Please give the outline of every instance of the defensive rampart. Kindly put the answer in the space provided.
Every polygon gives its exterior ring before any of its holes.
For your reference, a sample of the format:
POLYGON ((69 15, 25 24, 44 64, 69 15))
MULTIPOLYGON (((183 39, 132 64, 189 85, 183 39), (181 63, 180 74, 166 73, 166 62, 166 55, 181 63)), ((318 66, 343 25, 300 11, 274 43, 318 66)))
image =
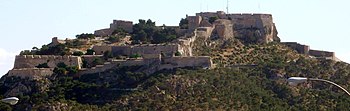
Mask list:
POLYGON ((182 67, 196 67, 211 68, 213 64, 209 56, 199 56, 195 57, 194 56, 190 57, 178 57, 164 58, 162 62, 162 65, 160 69, 170 69, 182 67))
POLYGON ((97 55, 102 55, 104 52, 109 51, 113 53, 113 55, 124 55, 129 56, 135 54, 140 54, 141 56, 145 54, 162 54, 165 56, 173 56, 179 49, 177 44, 146 44, 144 45, 125 46, 107 46, 109 45, 101 46, 94 46, 93 49, 95 51, 97 55))
POLYGON ((303 45, 296 42, 284 42, 282 43, 293 49, 297 51, 298 53, 303 54, 309 54, 309 51, 310 49, 308 45, 303 45))
POLYGON ((24 68, 20 69, 13 69, 8 72, 8 75, 11 76, 17 76, 22 78, 37 79, 48 76, 51 76, 53 73, 53 68, 24 68))
POLYGON ((82 62, 81 57, 75 56, 64 56, 46 55, 19 55, 15 57, 14 69, 29 68, 35 68, 40 64, 47 63, 50 68, 55 68, 57 64, 62 62, 69 66, 77 66, 80 70, 82 62))

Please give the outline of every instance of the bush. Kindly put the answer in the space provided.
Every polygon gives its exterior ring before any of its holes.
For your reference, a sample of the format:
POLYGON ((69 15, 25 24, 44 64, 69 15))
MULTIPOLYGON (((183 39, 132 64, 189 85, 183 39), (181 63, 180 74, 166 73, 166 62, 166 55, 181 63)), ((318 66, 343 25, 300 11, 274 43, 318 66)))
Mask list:
POLYGON ((94 55, 95 53, 96 52, 92 49, 87 49, 87 51, 85 55, 94 55))
POLYGON ((104 61, 100 58, 95 58, 92 63, 92 66, 101 65, 105 64, 104 63, 104 61))
POLYGON ((93 39, 96 37, 94 36, 96 35, 87 33, 83 33, 79 35, 76 35, 76 38, 79 39, 93 39))
POLYGON ((142 56, 139 54, 133 54, 129 56, 131 57, 129 58, 138 58, 142 56))
POLYGON ((77 51, 72 54, 75 56, 79 56, 84 55, 84 53, 80 51, 77 51))
POLYGON ((107 40, 112 43, 119 42, 121 37, 117 36, 110 36, 107 40))
POLYGON ((175 54, 175 56, 181 56, 181 54, 178 50, 175 54))

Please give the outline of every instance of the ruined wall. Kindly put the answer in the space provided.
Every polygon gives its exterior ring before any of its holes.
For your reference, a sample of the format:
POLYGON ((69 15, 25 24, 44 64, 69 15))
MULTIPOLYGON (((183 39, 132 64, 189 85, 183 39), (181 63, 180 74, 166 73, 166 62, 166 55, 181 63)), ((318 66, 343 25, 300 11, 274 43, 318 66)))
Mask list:
POLYGON ((40 64, 47 63, 50 68, 52 68, 56 67, 57 64, 62 62, 66 64, 66 65, 73 66, 78 66, 79 70, 81 67, 82 62, 81 57, 75 56, 64 56, 46 55, 19 55, 15 57, 14 69, 29 68, 36 68, 36 66, 40 64))
POLYGON ((169 69, 183 67, 196 67, 211 68, 213 64, 209 56, 199 56, 195 57, 191 56, 193 57, 179 57, 165 58, 163 59, 162 64, 165 64, 160 68, 163 69, 169 69))
POLYGON ((17 76, 22 78, 37 79, 48 76, 51 76, 53 73, 53 68, 24 68, 20 69, 13 69, 8 72, 8 75, 11 76, 17 76))
POLYGON ((296 42, 284 42, 282 43, 293 49, 297 51, 298 53, 303 54, 309 54, 309 51, 310 49, 308 45, 302 45, 296 42))

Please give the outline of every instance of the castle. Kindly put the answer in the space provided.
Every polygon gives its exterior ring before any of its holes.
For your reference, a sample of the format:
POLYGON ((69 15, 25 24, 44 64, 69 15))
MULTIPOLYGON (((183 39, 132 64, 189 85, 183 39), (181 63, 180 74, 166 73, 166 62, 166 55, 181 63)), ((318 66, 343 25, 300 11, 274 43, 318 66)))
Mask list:
MULTIPOLYGON (((268 14, 227 14, 222 11, 215 12, 204 12, 198 13, 194 16, 186 16, 186 20, 188 21, 188 28, 182 28, 179 26, 173 26, 176 32, 177 39, 170 43, 162 44, 150 44, 128 45, 102 44, 92 44, 90 48, 95 51, 94 55, 71 56, 45 55, 20 55, 16 56, 14 68, 8 72, 9 76, 19 76, 19 77, 35 79, 52 75, 54 69, 58 63, 64 63, 70 66, 76 66, 79 70, 78 74, 80 75, 103 72, 113 68, 113 67, 126 66, 132 66, 136 65, 143 66, 137 71, 142 72, 147 74, 151 74, 159 70, 186 67, 214 68, 214 64, 209 56, 193 56, 192 52, 194 43, 199 38, 206 40, 214 39, 222 39, 254 37, 258 43, 267 43, 275 41, 279 42, 280 41, 277 30, 273 22, 272 15, 268 14), (97 65, 93 67, 87 68, 82 67, 84 61, 90 64, 97 58, 103 58, 103 55, 108 52, 115 56, 122 56, 126 58, 110 58, 102 64, 97 65), (47 64, 49 68, 37 68, 38 65, 43 63, 47 64), (141 57, 135 58, 129 58, 134 55, 138 55, 141 57)), ((133 24, 131 21, 117 20, 113 20, 109 28, 102 29, 94 31, 94 35, 101 38, 93 40, 94 41, 104 40, 103 37, 111 36, 116 29, 121 29, 129 33, 133 32, 133 24)), ((335 59, 334 53, 314 50, 310 50, 308 46, 295 43, 284 43, 287 45, 298 51, 300 53, 310 55, 316 57, 323 57, 335 59)), ((55 36, 49 46, 54 46, 60 44, 64 44, 68 42, 74 42, 74 40, 59 40, 55 36)), ((86 45, 93 43, 91 40, 79 40, 86 45)))

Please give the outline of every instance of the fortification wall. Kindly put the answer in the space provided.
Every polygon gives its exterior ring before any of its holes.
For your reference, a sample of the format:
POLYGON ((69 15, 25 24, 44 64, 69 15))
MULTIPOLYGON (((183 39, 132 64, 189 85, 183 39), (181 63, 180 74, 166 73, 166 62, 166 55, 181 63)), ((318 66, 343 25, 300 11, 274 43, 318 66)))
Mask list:
POLYGON ((39 79, 43 77, 50 76, 53 74, 53 68, 23 68, 21 69, 13 69, 8 72, 8 75, 11 76, 17 76, 23 78, 35 79, 39 79))
POLYGON ((215 28, 214 31, 219 37, 220 38, 226 39, 231 38, 233 38, 234 37, 233 26, 231 21, 229 20, 223 19, 219 19, 215 21, 214 24, 215 28))
POLYGON ((130 33, 134 30, 132 29, 133 25, 133 22, 131 21, 117 20, 113 20, 113 23, 110 24, 110 29, 115 30, 119 28, 123 29, 128 32, 130 33))
POLYGON ((132 54, 142 54, 140 55, 145 54, 164 54, 164 56, 168 56, 166 57, 173 56, 178 50, 178 45, 176 44, 171 44, 157 45, 152 44, 148 45, 134 46, 132 46, 131 51, 132 54))
POLYGON ((196 32, 196 36, 202 38, 204 38, 206 40, 211 36, 214 29, 213 27, 201 27, 197 28, 196 32))
POLYGON ((302 45, 296 42, 284 42, 282 43, 297 51, 298 53, 303 54, 309 54, 309 51, 310 49, 308 45, 302 45))
POLYGON ((128 55, 126 56, 132 55, 131 50, 131 46, 112 46, 112 53, 115 55, 128 55))
POLYGON ((212 62, 209 56, 201 56, 195 57, 191 56, 193 57, 180 57, 164 58, 163 60, 163 64, 160 69, 169 69, 183 67, 196 67, 211 68, 213 63, 212 62))
POLYGON ((62 62, 66 64, 66 65, 73 66, 78 66, 79 70, 81 67, 82 62, 81 57, 75 56, 64 56, 46 55, 17 55, 15 59, 14 69, 29 68, 35 68, 40 64, 47 63, 50 68, 52 68, 56 67, 57 64, 62 62))
POLYGON ((211 17, 217 17, 221 19, 227 19, 227 17, 225 13, 226 12, 220 11, 216 11, 218 12, 206 12, 196 13, 196 16, 201 16, 205 19, 209 19, 211 17))
POLYGON ((309 55, 317 57, 333 57, 331 58, 335 57, 335 53, 333 52, 324 51, 318 50, 309 50, 309 55))
POLYGON ((95 51, 96 56, 97 55, 103 55, 104 53, 105 52, 110 51, 108 52, 112 52, 112 46, 104 45, 98 45, 100 46, 95 45, 95 47, 94 45, 92 49, 95 51))
POLYGON ((145 63, 143 59, 136 59, 134 60, 112 60, 111 62, 107 62, 102 65, 97 65, 96 67, 88 68, 84 68, 78 72, 79 75, 90 74, 104 72, 111 69, 115 67, 122 66, 130 66, 141 65, 145 65, 145 63))
POLYGON ((189 30, 193 30, 197 28, 197 26, 198 28, 202 20, 202 17, 200 16, 187 16, 188 24, 188 26, 189 30))
POLYGON ((87 62, 87 63, 92 64, 93 61, 97 58, 101 58, 102 60, 103 56, 104 55, 82 55, 82 59, 87 62))
POLYGON ((113 30, 109 28, 104 28, 106 29, 102 29, 94 31, 94 35, 103 37, 112 35, 113 31, 113 30))

